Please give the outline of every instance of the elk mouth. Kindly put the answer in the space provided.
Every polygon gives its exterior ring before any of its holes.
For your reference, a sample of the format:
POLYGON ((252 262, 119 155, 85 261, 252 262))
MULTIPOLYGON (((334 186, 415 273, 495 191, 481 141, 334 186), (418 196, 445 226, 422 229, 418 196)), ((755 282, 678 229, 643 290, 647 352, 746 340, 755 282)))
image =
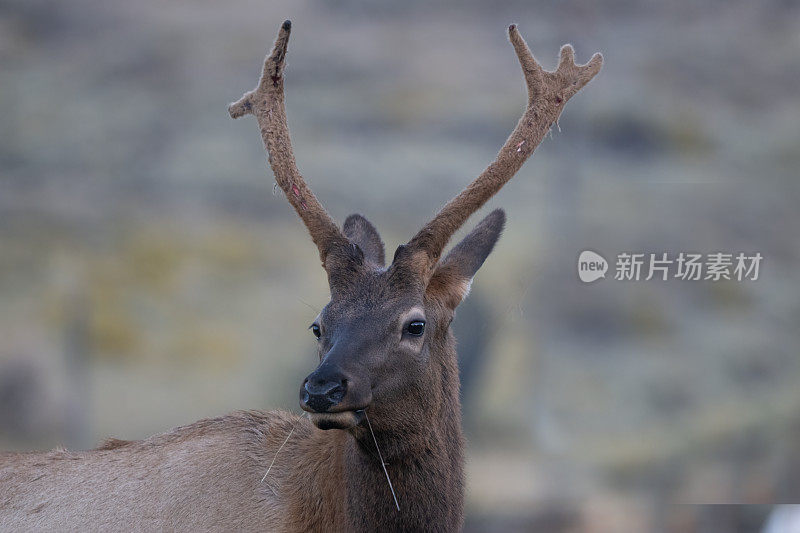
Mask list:
POLYGON ((332 412, 309 412, 309 418, 316 427, 322 430, 338 429, 342 430, 351 428, 356 426, 362 422, 364 418, 364 409, 359 410, 332 412))

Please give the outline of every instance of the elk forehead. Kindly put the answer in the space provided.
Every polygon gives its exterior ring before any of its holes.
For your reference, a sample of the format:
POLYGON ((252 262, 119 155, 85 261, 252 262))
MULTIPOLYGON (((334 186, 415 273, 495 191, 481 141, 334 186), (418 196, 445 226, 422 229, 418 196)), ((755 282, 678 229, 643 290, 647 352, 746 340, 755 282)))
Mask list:
POLYGON ((415 308, 424 318, 424 310, 423 306, 424 290, 417 290, 408 284, 401 284, 396 282, 396 277, 389 272, 374 270, 361 273, 354 282, 349 284, 346 290, 333 291, 331 300, 325 307, 320 315, 320 320, 324 321, 356 319, 361 317, 378 316, 386 318, 390 315, 405 315, 415 308))

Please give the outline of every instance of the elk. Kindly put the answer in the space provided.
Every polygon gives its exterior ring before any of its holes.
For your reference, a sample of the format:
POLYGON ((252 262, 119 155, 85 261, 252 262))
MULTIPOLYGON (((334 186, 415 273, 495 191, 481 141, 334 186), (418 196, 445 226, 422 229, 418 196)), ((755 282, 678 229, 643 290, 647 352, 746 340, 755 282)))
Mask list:
POLYGON ((540 67, 514 24, 507 33, 521 65, 528 93, 526 110, 495 159, 473 182, 445 205, 411 240, 397 248, 390 265, 385 267, 384 246, 374 226, 358 213, 348 217, 340 228, 321 205, 296 168, 284 107, 284 70, 291 23, 285 21, 265 62, 258 87, 228 107, 232 118, 255 114, 277 183, 311 235, 330 283, 330 300, 310 328, 318 343, 319 365, 301 382, 300 405, 307 417, 279 411, 242 411, 218 418, 206 419, 139 441, 110 440, 95 450, 7 453, 0 456, 0 530, 188 530, 351 531, 455 531, 462 525, 465 479, 457 355, 450 326, 457 306, 468 294, 473 277, 495 245, 506 223, 503 210, 494 210, 442 258, 445 245, 462 224, 515 175, 559 117, 567 102, 601 70, 602 56, 596 53, 586 65, 576 65, 571 45, 562 46, 557 70, 550 72, 540 67))

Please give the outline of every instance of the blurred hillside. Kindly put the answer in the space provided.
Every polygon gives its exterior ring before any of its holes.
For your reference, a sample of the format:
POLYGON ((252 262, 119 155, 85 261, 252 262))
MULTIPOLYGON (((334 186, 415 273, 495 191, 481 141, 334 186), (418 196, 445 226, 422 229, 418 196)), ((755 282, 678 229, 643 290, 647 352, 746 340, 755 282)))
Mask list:
POLYGON ((800 129, 800 8, 794 2, 480 2, 296 1, 171 2, 0 0, 0 449, 94 446, 107 435, 130 439, 238 408, 284 407, 296 411, 296 388, 314 365, 313 339, 305 329, 326 302, 327 288, 315 249, 273 182, 254 120, 231 121, 225 106, 253 86, 281 20, 294 20, 286 78, 287 110, 299 167, 336 220, 360 211, 380 229, 390 252, 489 163, 525 107, 524 84, 504 29, 515 21, 544 66, 553 68, 561 43, 572 42, 582 63, 599 50, 607 59, 602 74, 568 104, 559 125, 517 176, 485 209, 503 206, 510 217, 506 233, 480 273, 454 324, 467 365, 464 411, 470 444, 468 528, 478 531, 755 531, 768 508, 715 513, 689 506, 662 509, 652 503, 767 503, 800 499, 800 276, 798 268, 800 129), (574 273, 577 255, 588 248, 611 258, 620 252, 760 252, 765 259, 757 282, 603 281, 584 286, 574 273))

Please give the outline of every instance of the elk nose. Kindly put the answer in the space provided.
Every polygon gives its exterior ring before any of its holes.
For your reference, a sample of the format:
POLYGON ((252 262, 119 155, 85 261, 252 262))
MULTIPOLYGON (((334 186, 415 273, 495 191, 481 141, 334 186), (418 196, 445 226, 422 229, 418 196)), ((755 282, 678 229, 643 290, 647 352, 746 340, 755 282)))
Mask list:
POLYGON ((300 392, 300 401, 301 405, 304 409, 316 412, 326 412, 332 407, 340 403, 344 396, 347 388, 347 380, 343 378, 337 377, 330 378, 326 377, 317 377, 312 374, 305 381, 303 387, 300 392))

